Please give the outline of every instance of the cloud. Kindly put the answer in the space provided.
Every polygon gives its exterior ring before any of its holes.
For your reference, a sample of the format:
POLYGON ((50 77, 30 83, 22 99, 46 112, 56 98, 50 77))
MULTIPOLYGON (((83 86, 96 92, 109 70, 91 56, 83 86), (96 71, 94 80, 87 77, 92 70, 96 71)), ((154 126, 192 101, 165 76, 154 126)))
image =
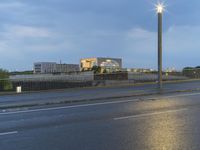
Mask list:
POLYGON ((200 33, 200 26, 171 26, 168 30, 165 35, 166 43, 170 48, 169 50, 171 49, 175 50, 175 48, 177 52, 182 52, 190 50, 194 51, 199 49, 200 47, 199 37, 200 33))
MULTIPOLYGON (((7 53, 8 53, 8 50, 12 50, 12 52, 19 51, 17 52, 28 51, 34 49, 30 47, 35 47, 35 50, 36 52, 37 50, 36 46, 37 47, 50 47, 50 45, 51 45, 55 44, 54 39, 56 37, 56 33, 55 33, 49 30, 51 29, 46 28, 30 26, 18 25, 4 25, 4 27, 0 33, 0 38, 1 42, 0 45, 0 49, 1 53, 3 51, 7 53)), ((51 50, 53 48, 49 49, 51 50)))
MULTIPOLYGON (((0 64, 5 68, 25 68, 29 69, 34 61, 52 61, 61 59, 70 63, 78 63, 81 57, 94 57, 96 56, 123 57, 124 67, 134 67, 157 68, 157 39, 156 26, 157 18, 154 12, 150 11, 154 6, 146 0, 136 1, 126 0, 122 2, 121 0, 104 0, 96 2, 92 0, 87 0, 83 1, 79 0, 23 0, 18 1, 10 0, 0 2, 0 53, 0 64)), ((167 9, 170 13, 166 12, 165 16, 163 40, 163 58, 165 67, 169 67, 173 66, 181 68, 187 65, 195 66, 200 62, 198 57, 200 47, 199 40, 200 28, 198 19, 199 11, 198 7, 200 2, 195 1, 182 3, 182 0, 176 0, 176 7, 170 5, 167 9), (186 12, 186 7, 188 11, 186 12)), ((175 1, 169 0, 169 4, 175 1)))
MULTIPOLYGON (((35 54, 39 51, 41 56, 39 58, 42 62, 42 59, 48 60, 54 59, 58 60, 59 58, 66 59, 70 57, 70 59, 77 63, 80 58, 83 57, 98 56, 123 57, 124 67, 137 67, 152 68, 156 68, 157 64, 157 33, 140 28, 134 28, 130 30, 122 32, 112 31, 108 32, 99 30, 88 32, 83 33, 77 36, 68 36, 67 33, 59 34, 52 39, 51 34, 48 30, 42 30, 37 28, 27 27, 15 27, 11 29, 19 29, 13 33, 14 37, 18 37, 17 41, 15 40, 13 47, 8 45, 6 46, 13 50, 16 45, 15 51, 23 52, 22 55, 27 54, 31 54, 33 58, 31 59, 34 61, 35 54), (33 42, 36 37, 41 37, 43 40, 33 42), (30 39, 24 42, 20 41, 25 37, 29 37, 30 39), (42 38, 48 38, 45 40, 42 38), (45 53, 48 52, 48 55, 45 53)), ((171 67, 175 67, 179 69, 185 66, 189 65, 193 66, 197 65, 199 58, 193 54, 198 53, 200 48, 200 44, 198 40, 198 37, 200 33, 200 27, 182 26, 171 26, 163 35, 163 62, 164 68, 171 67), (187 59, 192 59, 192 62, 184 61, 187 59)), ((6 43, 9 44, 8 40, 6 43)))
POLYGON ((6 26, 5 29, 6 27, 4 34, 7 36, 18 38, 43 38, 52 36, 52 33, 45 28, 38 27, 28 26, 19 25, 16 25, 12 26, 6 26))
MULTIPOLYGON (((52 32, 50 29, 46 28, 30 26, 12 25, 14 26, 8 26, 3 33, 0 33, 0 50, 4 54, 0 56, 10 58, 14 62, 20 59, 22 59, 24 63, 29 61, 27 65, 30 67, 34 61, 52 61, 56 61, 61 59, 70 63, 78 63, 79 59, 83 57, 107 56, 112 57, 123 57, 124 67, 132 68, 136 67, 151 68, 157 69, 157 34, 158 33, 141 28, 133 28, 129 30, 120 31, 112 30, 93 30, 72 35, 71 33, 56 31, 52 32)), ((200 48, 200 43, 198 39, 200 32, 200 26, 172 26, 163 33, 163 62, 164 68, 173 67, 180 69, 186 66, 197 66, 199 62, 198 56, 200 48), (185 61, 187 60, 193 60, 191 61, 185 61)), ((7 59, 1 59, 1 61, 5 61, 7 59)))
POLYGON ((25 4, 21 2, 11 1, 13 2, 10 1, 6 1, 8 2, 0 2, 0 7, 1 11, 3 8, 3 10, 10 9, 20 8, 25 6, 25 4))
MULTIPOLYGON (((199 65, 199 58, 200 44, 199 40, 200 30, 200 26, 171 26, 170 28, 163 33, 163 62, 164 68, 171 67, 175 67, 178 69, 180 69, 186 66, 195 66, 199 65)), ((137 66, 144 66, 149 68, 150 67, 156 68, 157 60, 157 32, 154 32, 150 31, 140 28, 134 28, 127 33, 126 54, 126 58, 128 62, 127 65, 131 63, 137 66), (129 53, 132 57, 128 56, 129 53)))
POLYGON ((129 37, 136 40, 142 40, 152 38, 153 35, 154 37, 155 33, 151 32, 141 28, 133 28, 135 29, 131 29, 130 32, 129 30, 127 34, 128 36, 129 37))

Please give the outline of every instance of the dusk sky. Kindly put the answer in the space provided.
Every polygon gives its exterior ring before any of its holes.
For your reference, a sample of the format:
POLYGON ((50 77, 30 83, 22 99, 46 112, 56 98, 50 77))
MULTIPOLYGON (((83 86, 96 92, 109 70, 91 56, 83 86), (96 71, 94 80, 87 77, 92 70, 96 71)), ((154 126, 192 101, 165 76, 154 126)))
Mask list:
MULTIPOLYGON (((148 0, 17 0, 1 0, 0 5, 0 67, 11 71, 18 70, 31 70, 34 62, 41 61, 59 62, 61 59, 63 63, 79 63, 80 58, 91 57, 116 57, 123 58, 123 67, 132 68, 157 68, 157 17, 154 8, 154 4, 158 1, 148 0)), ((163 22, 164 29, 163 40, 163 62, 164 68, 169 67, 174 67, 178 69, 187 66, 196 66, 200 65, 200 0, 166 0, 167 10, 164 15, 163 22)))

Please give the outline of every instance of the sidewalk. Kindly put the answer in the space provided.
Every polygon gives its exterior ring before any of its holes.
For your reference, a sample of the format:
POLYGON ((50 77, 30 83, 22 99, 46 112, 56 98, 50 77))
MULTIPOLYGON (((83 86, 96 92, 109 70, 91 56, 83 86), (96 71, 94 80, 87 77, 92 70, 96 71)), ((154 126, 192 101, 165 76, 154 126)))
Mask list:
POLYGON ((74 89, 70 89, 55 91, 50 91, 35 93, 28 93, 16 95, 8 95, 0 96, 0 110, 12 108, 19 108, 26 107, 41 106, 57 104, 63 104, 79 102, 84 102, 98 100, 105 100, 121 98, 145 96, 156 94, 168 93, 185 92, 200 91, 200 81, 190 81, 192 82, 174 83, 165 83, 163 86, 162 92, 158 89, 156 84, 148 84, 136 86, 116 87, 112 87, 92 88, 74 89))

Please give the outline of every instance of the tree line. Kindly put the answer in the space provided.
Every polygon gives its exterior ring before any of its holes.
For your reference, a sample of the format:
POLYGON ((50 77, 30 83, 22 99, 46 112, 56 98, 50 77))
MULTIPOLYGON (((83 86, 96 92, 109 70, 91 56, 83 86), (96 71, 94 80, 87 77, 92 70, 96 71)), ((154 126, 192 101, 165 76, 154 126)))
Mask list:
POLYGON ((9 72, 7 70, 1 69, 0 70, 0 91, 3 91, 12 90, 12 84, 9 79, 9 72))
POLYGON ((184 73, 182 74, 188 77, 195 78, 200 78, 200 66, 196 66, 198 67, 185 67, 182 72, 184 73))

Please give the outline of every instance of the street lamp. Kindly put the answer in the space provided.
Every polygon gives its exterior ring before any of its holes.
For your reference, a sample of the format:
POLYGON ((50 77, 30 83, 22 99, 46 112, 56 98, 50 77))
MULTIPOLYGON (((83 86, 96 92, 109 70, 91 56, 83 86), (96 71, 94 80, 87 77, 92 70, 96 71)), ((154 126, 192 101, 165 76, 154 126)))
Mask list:
POLYGON ((162 16, 165 8, 164 4, 160 3, 159 2, 156 6, 156 10, 158 15, 158 85, 159 89, 162 89, 162 16))

